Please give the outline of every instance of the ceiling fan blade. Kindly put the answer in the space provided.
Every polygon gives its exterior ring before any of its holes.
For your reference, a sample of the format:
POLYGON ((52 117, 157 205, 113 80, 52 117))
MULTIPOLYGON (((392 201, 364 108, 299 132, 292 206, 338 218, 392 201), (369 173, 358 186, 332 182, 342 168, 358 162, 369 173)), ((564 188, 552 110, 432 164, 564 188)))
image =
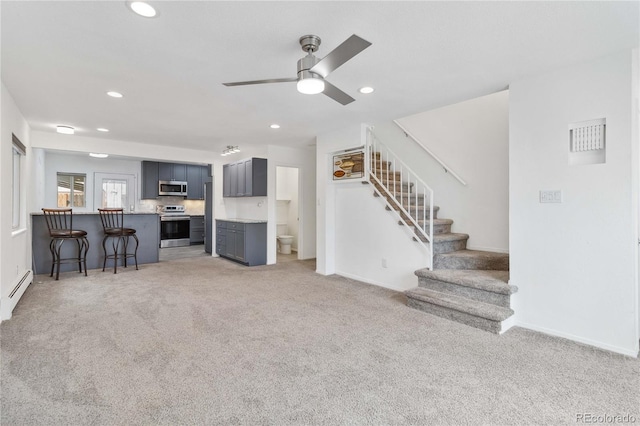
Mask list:
POLYGON ((325 80, 325 87, 323 93, 334 100, 342 104, 342 105, 346 105, 356 100, 335 86, 325 80))
POLYGON ((295 78, 288 78, 270 79, 260 80, 248 81, 238 82, 224 83, 222 84, 229 87, 236 86, 248 85, 259 84, 271 83, 292 82, 297 81, 297 78, 293 77, 295 78))
POLYGON ((328 54, 309 70, 314 73, 325 77, 330 73, 371 45, 371 43, 354 34, 328 54))

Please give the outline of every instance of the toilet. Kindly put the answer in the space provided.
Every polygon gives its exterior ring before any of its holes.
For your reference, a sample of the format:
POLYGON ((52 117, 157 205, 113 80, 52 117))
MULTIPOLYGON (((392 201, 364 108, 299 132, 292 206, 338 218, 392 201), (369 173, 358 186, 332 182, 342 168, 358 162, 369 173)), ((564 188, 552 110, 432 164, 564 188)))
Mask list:
POLYGON ((291 245, 295 236, 285 234, 287 231, 287 224, 278 224, 277 227, 277 233, 278 249, 279 253, 284 254, 291 254, 291 245))

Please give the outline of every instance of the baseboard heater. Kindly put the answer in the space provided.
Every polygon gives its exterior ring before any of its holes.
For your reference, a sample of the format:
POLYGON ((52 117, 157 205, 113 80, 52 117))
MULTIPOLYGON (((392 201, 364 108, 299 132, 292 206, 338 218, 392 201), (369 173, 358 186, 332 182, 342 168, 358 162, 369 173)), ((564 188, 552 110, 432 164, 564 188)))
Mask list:
POLYGON ((33 280, 34 275, 32 270, 27 270, 25 274, 18 280, 16 284, 12 290, 9 294, 7 299, 2 301, 2 305, 0 307, 0 321, 7 320, 11 318, 13 310, 19 301, 26 289, 33 280))
POLYGON ((12 299, 16 293, 25 282, 30 283, 32 279, 33 275, 32 271, 28 270, 13 289, 9 295, 9 298, 12 299))

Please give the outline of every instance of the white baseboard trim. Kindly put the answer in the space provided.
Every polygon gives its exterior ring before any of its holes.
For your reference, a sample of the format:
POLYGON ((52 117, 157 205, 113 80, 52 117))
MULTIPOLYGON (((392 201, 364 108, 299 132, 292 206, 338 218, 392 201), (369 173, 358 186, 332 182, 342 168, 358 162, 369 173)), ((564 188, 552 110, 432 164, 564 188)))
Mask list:
POLYGON ((517 320, 515 319, 515 315, 512 315, 512 316, 508 318, 501 323, 502 327, 501 326, 502 329, 499 334, 503 334, 504 333, 514 326, 517 325, 517 320))
POLYGON ((22 276, 15 280, 13 284, 12 289, 7 298, 2 298, 2 302, 0 306, 0 321, 7 320, 11 318, 13 310, 24 293, 33 280, 33 270, 27 270, 22 276))
POLYGON ((638 349, 634 350, 632 349, 624 348, 589 339, 552 329, 518 321, 513 325, 557 337, 563 338, 598 348, 636 358, 639 356, 638 349))
POLYGON ((368 284, 374 285, 388 289, 400 292, 404 292, 406 289, 401 288, 388 285, 384 283, 373 280, 368 279, 360 276, 349 273, 338 271, 334 273, 341 276, 368 284))
POLYGON ((490 247, 472 246, 470 245, 466 247, 468 248, 466 249, 470 250, 485 251, 497 253, 502 253, 507 254, 509 253, 508 249, 502 249, 490 247))

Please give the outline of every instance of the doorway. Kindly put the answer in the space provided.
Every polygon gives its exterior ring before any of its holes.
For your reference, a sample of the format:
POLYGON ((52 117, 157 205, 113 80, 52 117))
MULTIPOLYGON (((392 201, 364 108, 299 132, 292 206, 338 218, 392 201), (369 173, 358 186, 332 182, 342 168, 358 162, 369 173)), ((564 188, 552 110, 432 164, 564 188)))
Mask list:
POLYGON ((127 174, 99 173, 97 171, 94 175, 94 210, 101 208, 123 208, 125 212, 130 212, 135 210, 135 175, 127 174))
POLYGON ((300 227, 300 218, 299 169, 295 167, 276 166, 276 245, 277 249, 276 254, 276 263, 290 261, 299 259, 299 249, 301 240, 300 227))

